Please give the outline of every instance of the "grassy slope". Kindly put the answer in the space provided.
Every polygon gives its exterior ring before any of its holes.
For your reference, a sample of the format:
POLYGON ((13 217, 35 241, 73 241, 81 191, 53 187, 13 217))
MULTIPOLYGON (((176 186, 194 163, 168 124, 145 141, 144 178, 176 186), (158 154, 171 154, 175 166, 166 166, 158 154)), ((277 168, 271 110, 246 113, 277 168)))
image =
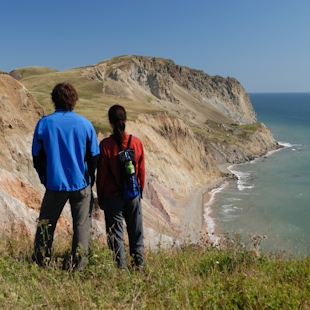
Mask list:
POLYGON ((234 240, 234 245, 226 250, 220 250, 210 247, 204 249, 185 246, 182 250, 164 249, 146 253, 147 266, 143 272, 119 270, 114 267, 111 252, 106 246, 102 247, 93 242, 89 266, 84 273, 72 273, 62 270, 62 261, 67 252, 62 248, 70 248, 69 241, 67 245, 61 246, 56 242, 54 256, 49 266, 39 268, 31 262, 31 243, 1 239, 0 245, 0 309, 173 309, 310 309, 310 266, 308 258, 290 259, 281 259, 280 255, 258 256, 254 252, 238 247, 238 240, 234 240))
POLYGON ((38 66, 33 66, 25 68, 17 69, 19 71, 23 78, 26 78, 30 76, 39 75, 45 75, 45 74, 57 72, 57 70, 50 68, 38 66))
POLYGON ((210 132, 202 130, 202 129, 194 127, 193 130, 199 134, 205 136, 209 140, 218 143, 226 143, 231 145, 235 145, 241 148, 243 147, 241 140, 249 140, 249 134, 255 133, 261 123, 256 123, 243 125, 239 125, 235 124, 225 125, 227 127, 232 130, 237 129, 239 133, 232 135, 227 135, 227 130, 223 129, 219 124, 211 121, 207 121, 208 126, 211 130, 210 132))
MULTIPOLYGON (((102 93, 102 82, 87 79, 81 76, 81 72, 82 68, 75 68, 62 71, 57 71, 52 69, 36 67, 28 67, 17 70, 23 73, 24 78, 21 81, 30 92, 35 95, 37 100, 44 108, 47 114, 52 113, 54 108, 50 98, 50 94, 54 86, 58 83, 65 81, 72 83, 76 88, 80 98, 76 108, 76 112, 90 119, 97 131, 104 133, 111 130, 107 120, 107 113, 110 106, 117 103, 122 105, 127 109, 128 120, 134 120, 139 113, 152 113, 162 111, 158 107, 154 107, 151 103, 146 103, 136 102, 125 98, 113 96, 109 96, 102 93)), ((227 139, 226 131, 217 126, 217 124, 209 120, 207 125, 213 130, 213 134, 199 128, 193 128, 197 133, 202 134, 212 140, 220 142, 226 141, 230 144, 234 144, 239 145, 238 139, 243 138, 247 138, 248 128, 244 126, 233 125, 243 131, 236 141, 234 137, 227 139)), ((109 62, 109 67, 131 56, 120 56, 114 58, 102 61, 102 63, 109 62)), ((252 124, 252 128, 257 128, 259 124, 252 124)))
POLYGON ((89 80, 81 76, 81 68, 76 68, 58 72, 51 72, 39 74, 34 74, 32 75, 28 72, 34 72, 33 67, 29 67, 18 70, 24 70, 27 77, 22 79, 21 82, 35 96, 37 100, 44 108, 47 114, 54 112, 54 107, 50 97, 50 94, 53 88, 56 84, 64 81, 72 83, 75 87, 79 95, 79 100, 76 108, 76 112, 88 118, 93 124, 97 130, 104 133, 110 129, 107 119, 107 112, 110 106, 117 103, 123 105, 127 111, 129 121, 130 120, 134 120, 139 113, 152 113, 160 110, 154 107, 150 104, 147 105, 124 98, 104 95, 102 92, 102 83, 98 81, 89 80))

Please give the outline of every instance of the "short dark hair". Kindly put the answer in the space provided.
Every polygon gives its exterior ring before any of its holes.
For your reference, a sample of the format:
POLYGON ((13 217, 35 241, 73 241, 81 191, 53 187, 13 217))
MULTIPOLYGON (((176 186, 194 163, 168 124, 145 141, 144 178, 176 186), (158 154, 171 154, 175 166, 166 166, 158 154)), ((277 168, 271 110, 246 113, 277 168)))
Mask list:
POLYGON ((65 82, 64 82, 57 84, 54 88, 51 94, 52 100, 54 103, 55 109, 63 109, 67 111, 72 111, 74 108, 78 99, 78 95, 73 85, 69 83, 65 82))

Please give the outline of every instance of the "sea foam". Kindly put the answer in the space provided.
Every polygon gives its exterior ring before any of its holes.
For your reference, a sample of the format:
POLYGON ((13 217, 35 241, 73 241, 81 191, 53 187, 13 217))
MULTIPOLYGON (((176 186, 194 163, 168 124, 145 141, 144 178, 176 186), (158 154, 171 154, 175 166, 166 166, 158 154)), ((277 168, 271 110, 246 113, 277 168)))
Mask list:
POLYGON ((252 180, 251 173, 252 172, 241 172, 233 169, 234 166, 230 166, 229 165, 228 170, 236 176, 238 180, 237 181, 237 187, 239 191, 243 191, 245 189, 250 189, 255 187, 254 184, 250 184, 248 183, 252 180))
POLYGON ((211 207, 215 199, 215 195, 223 190, 228 184, 228 182, 224 182, 220 187, 214 189, 209 192, 210 198, 208 202, 204 204, 205 209, 204 210, 204 217, 207 227, 207 231, 208 235, 214 246, 218 246, 220 239, 220 237, 215 235, 215 220, 210 215, 212 211, 211 207))

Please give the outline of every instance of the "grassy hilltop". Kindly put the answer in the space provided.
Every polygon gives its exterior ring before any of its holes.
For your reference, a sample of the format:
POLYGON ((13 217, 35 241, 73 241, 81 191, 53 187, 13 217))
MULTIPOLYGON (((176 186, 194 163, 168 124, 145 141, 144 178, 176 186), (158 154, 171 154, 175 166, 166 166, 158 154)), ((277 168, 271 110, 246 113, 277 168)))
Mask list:
MULTIPOLYGON (((82 115, 88 118, 93 124, 96 130, 104 133, 111 130, 108 123, 107 116, 108 109, 114 104, 119 104, 124 106, 128 115, 128 120, 134 120, 139 113, 150 113, 160 111, 160 109, 154 107, 150 104, 140 103, 126 98, 103 94, 102 89, 102 82, 85 78, 81 74, 81 68, 74 68, 62 71, 57 71, 49 68, 37 67, 26 67, 18 70, 22 77, 21 82, 35 96, 37 100, 44 108, 47 114, 54 112, 54 107, 50 97, 50 93, 56 84, 65 81, 73 84, 77 91, 79 96, 79 100, 75 110, 82 115)), ((116 63, 112 59, 111 64, 116 63)))

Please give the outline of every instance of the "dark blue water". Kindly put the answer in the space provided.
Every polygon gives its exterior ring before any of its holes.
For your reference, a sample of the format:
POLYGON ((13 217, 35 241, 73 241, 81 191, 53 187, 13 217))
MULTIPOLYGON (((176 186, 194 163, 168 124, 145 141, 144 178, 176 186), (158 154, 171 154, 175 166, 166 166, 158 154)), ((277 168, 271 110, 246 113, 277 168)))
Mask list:
POLYGON ((275 139, 286 147, 280 151, 274 152, 268 156, 247 164, 237 165, 229 168, 238 176, 239 180, 230 182, 222 189, 216 193, 214 202, 211 207, 214 211, 214 222, 220 233, 229 232, 240 232, 245 243, 249 240, 249 235, 264 235, 268 237, 261 244, 262 249, 269 252, 282 251, 296 255, 310 254, 310 93, 252 93, 250 97, 259 121, 263 122, 271 131, 275 139))

